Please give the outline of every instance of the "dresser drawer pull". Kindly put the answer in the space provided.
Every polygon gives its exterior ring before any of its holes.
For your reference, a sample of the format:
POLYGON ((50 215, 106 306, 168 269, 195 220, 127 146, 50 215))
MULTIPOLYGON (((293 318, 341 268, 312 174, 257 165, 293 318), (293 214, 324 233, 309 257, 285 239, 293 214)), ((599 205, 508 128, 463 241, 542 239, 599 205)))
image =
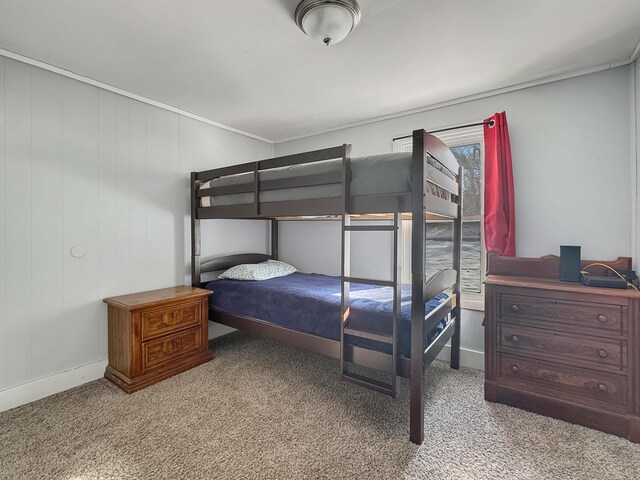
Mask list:
POLYGON ((514 373, 518 373, 520 369, 517 365, 516 366, 515 364, 511 366, 511 371, 514 373))
POLYGON ((171 343, 174 348, 178 348, 177 347, 179 344, 179 339, 175 338, 177 339, 173 339, 171 343))
POLYGON ((176 318, 178 315, 178 311, 173 311, 175 312, 172 312, 171 316, 174 318, 176 318))
POLYGON ((519 306, 516 304, 512 304, 511 306, 511 310, 514 312, 518 312, 519 310, 519 306))
POLYGON ((513 335, 511 336, 511 340, 514 344, 515 343, 519 342, 519 337, 517 335, 513 335))
POLYGON ((608 320, 607 319, 606 315, 602 314, 598 314, 597 316, 597 320, 602 323, 604 323, 608 320))
POLYGON ((598 390, 602 392, 607 392, 608 390, 608 389, 606 385, 602 383, 601 383, 599 384, 598 385, 598 390))
POLYGON ((598 352, 597 352, 600 357, 603 358, 603 359, 608 357, 608 353, 607 351, 603 349, 599 349, 598 352))

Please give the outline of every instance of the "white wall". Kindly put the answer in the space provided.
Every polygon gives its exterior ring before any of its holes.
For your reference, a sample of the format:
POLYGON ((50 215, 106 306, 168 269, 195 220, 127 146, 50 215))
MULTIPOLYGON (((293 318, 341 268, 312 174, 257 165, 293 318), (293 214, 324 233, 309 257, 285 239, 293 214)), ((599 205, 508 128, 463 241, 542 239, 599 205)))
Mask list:
MULTIPOLYGON (((391 152, 393 138, 419 128, 432 129, 478 121, 504 109, 507 113, 512 146, 516 200, 516 230, 517 252, 519 256, 539 256, 551 253, 558 254, 561 243, 582 245, 584 258, 602 259, 631 254, 631 217, 632 213, 630 131, 630 66, 538 86, 416 114, 340 130, 276 145, 276 156, 347 143, 351 143, 354 156, 391 152)), ((339 234, 338 227, 317 223, 304 225, 286 224, 281 229, 281 256, 306 270, 322 266, 335 272, 339 234)), ((463 311, 462 348, 483 351, 482 312, 463 311)))
MULTIPOLYGON (((287 221, 279 222, 279 255, 281 260, 291 263, 303 271, 333 275, 340 275, 341 221, 287 221)), ((392 279, 393 267, 392 259, 393 241, 393 235, 389 232, 351 232, 351 276, 363 278, 392 279)), ((370 222, 357 222, 364 225, 370 222)), ((379 225, 387 222, 378 222, 379 225)))
MULTIPOLYGON (((0 56, 0 408, 17 403, 30 384, 43 394, 90 379, 76 370, 101 375, 106 357, 106 310, 102 297, 189 282, 189 241, 188 172, 272 156, 273 146, 0 56), (69 252, 77 245, 87 253, 76 259, 69 252)), ((277 145, 277 155, 352 142, 354 156, 391 151, 391 138, 421 127, 428 129, 482 119, 496 111, 507 110, 510 123, 516 187, 518 254, 535 256, 557 251, 559 243, 581 243, 585 255, 597 259, 631 254, 631 133, 630 66, 618 69, 277 145)), ((307 270, 336 274, 339 269, 339 226, 335 223, 295 223, 281 225, 281 257, 307 270)), ((248 251, 268 251, 268 235, 263 222, 203 221, 203 256, 248 251)), ((354 239, 354 265, 363 276, 380 265, 372 261, 390 242, 361 243, 354 239)), ((463 346, 470 350, 482 350, 481 313, 464 311, 463 346)), ((380 268, 389 272, 389 262, 380 268)))
MULTIPOLYGON (((99 365, 90 371, 101 375, 107 354, 106 307, 100 300, 108 296, 189 283, 189 172, 272 156, 273 146, 13 60, 0 57, 0 407, 15 404, 21 385, 90 365, 99 365), (77 259, 69 253, 75 245, 87 254, 77 259)), ((244 251, 268 251, 268 231, 264 222, 207 221, 203 226, 203 255, 234 253, 244 251)))

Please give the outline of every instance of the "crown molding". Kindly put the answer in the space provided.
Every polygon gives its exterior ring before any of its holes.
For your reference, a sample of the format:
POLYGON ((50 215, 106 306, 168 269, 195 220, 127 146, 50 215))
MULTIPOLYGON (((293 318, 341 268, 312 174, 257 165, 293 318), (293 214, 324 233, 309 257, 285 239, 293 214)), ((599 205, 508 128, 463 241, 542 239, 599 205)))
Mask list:
POLYGON ((0 48, 0 55, 21 62, 112 92, 195 120, 234 133, 274 145, 346 129, 426 112, 446 107, 538 86, 578 77, 624 66, 634 63, 640 55, 640 39, 629 58, 623 60, 604 64, 563 74, 550 76, 534 80, 445 101, 427 105, 414 109, 406 110, 386 115, 340 125, 311 133, 279 139, 270 139, 217 122, 170 105, 153 100, 52 65, 23 55, 0 48))
POLYGON ((170 105, 159 102, 98 81, 52 65, 23 55, 0 48, 0 55, 8 58, 70 78, 125 97, 159 108, 184 116, 209 125, 240 135, 261 141, 266 143, 273 144, 273 141, 263 137, 217 122, 170 105))
POLYGON ((629 64, 630 63, 632 63, 636 61, 640 55, 640 39, 639 39, 637 44, 631 55, 629 64))
MULTIPOLYGON (((277 144, 315 136, 346 129, 417 114, 459 104, 525 89, 533 87, 569 79, 616 68, 628 65, 634 62, 633 55, 624 60, 604 64, 568 73, 550 76, 497 89, 481 92, 467 96, 427 105, 419 108, 407 110, 387 115, 375 117, 368 119, 341 125, 313 133, 280 139, 274 139, 272 143, 277 144)), ((635 56, 638 56, 638 47, 636 47, 635 56)))

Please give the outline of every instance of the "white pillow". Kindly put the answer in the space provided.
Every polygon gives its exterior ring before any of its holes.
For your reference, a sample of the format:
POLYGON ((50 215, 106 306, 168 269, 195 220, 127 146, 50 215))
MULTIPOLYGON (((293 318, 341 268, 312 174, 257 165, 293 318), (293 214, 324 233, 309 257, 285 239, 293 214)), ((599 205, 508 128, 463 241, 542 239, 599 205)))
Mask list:
POLYGON ((297 272, 296 268, 284 262, 272 260, 266 260, 268 261, 256 264, 243 264, 237 265, 223 272, 218 278, 221 279, 230 279, 248 281, 254 281, 267 280, 273 278, 286 276, 291 274, 297 272))

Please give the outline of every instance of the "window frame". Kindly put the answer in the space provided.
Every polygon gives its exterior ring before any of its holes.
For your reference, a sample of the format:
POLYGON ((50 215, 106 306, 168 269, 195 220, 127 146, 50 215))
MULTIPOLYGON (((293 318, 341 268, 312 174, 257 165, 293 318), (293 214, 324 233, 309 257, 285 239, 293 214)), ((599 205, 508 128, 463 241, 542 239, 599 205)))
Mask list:
MULTIPOLYGON (((480 203, 481 209, 480 214, 474 215, 463 215, 462 222, 480 222, 480 241, 481 245, 480 256, 480 274, 481 280, 479 293, 473 293, 465 292, 461 297, 461 308, 471 310, 484 311, 485 304, 484 299, 484 284, 482 281, 486 275, 486 250, 484 234, 484 195, 481 195, 480 203)), ((475 144, 480 144, 481 175, 481 190, 484 191, 484 178, 485 156, 484 133, 483 126, 475 126, 473 127, 432 134, 444 142, 449 148, 475 144)), ((413 146, 411 137, 392 141, 393 152, 411 152, 413 146)))

